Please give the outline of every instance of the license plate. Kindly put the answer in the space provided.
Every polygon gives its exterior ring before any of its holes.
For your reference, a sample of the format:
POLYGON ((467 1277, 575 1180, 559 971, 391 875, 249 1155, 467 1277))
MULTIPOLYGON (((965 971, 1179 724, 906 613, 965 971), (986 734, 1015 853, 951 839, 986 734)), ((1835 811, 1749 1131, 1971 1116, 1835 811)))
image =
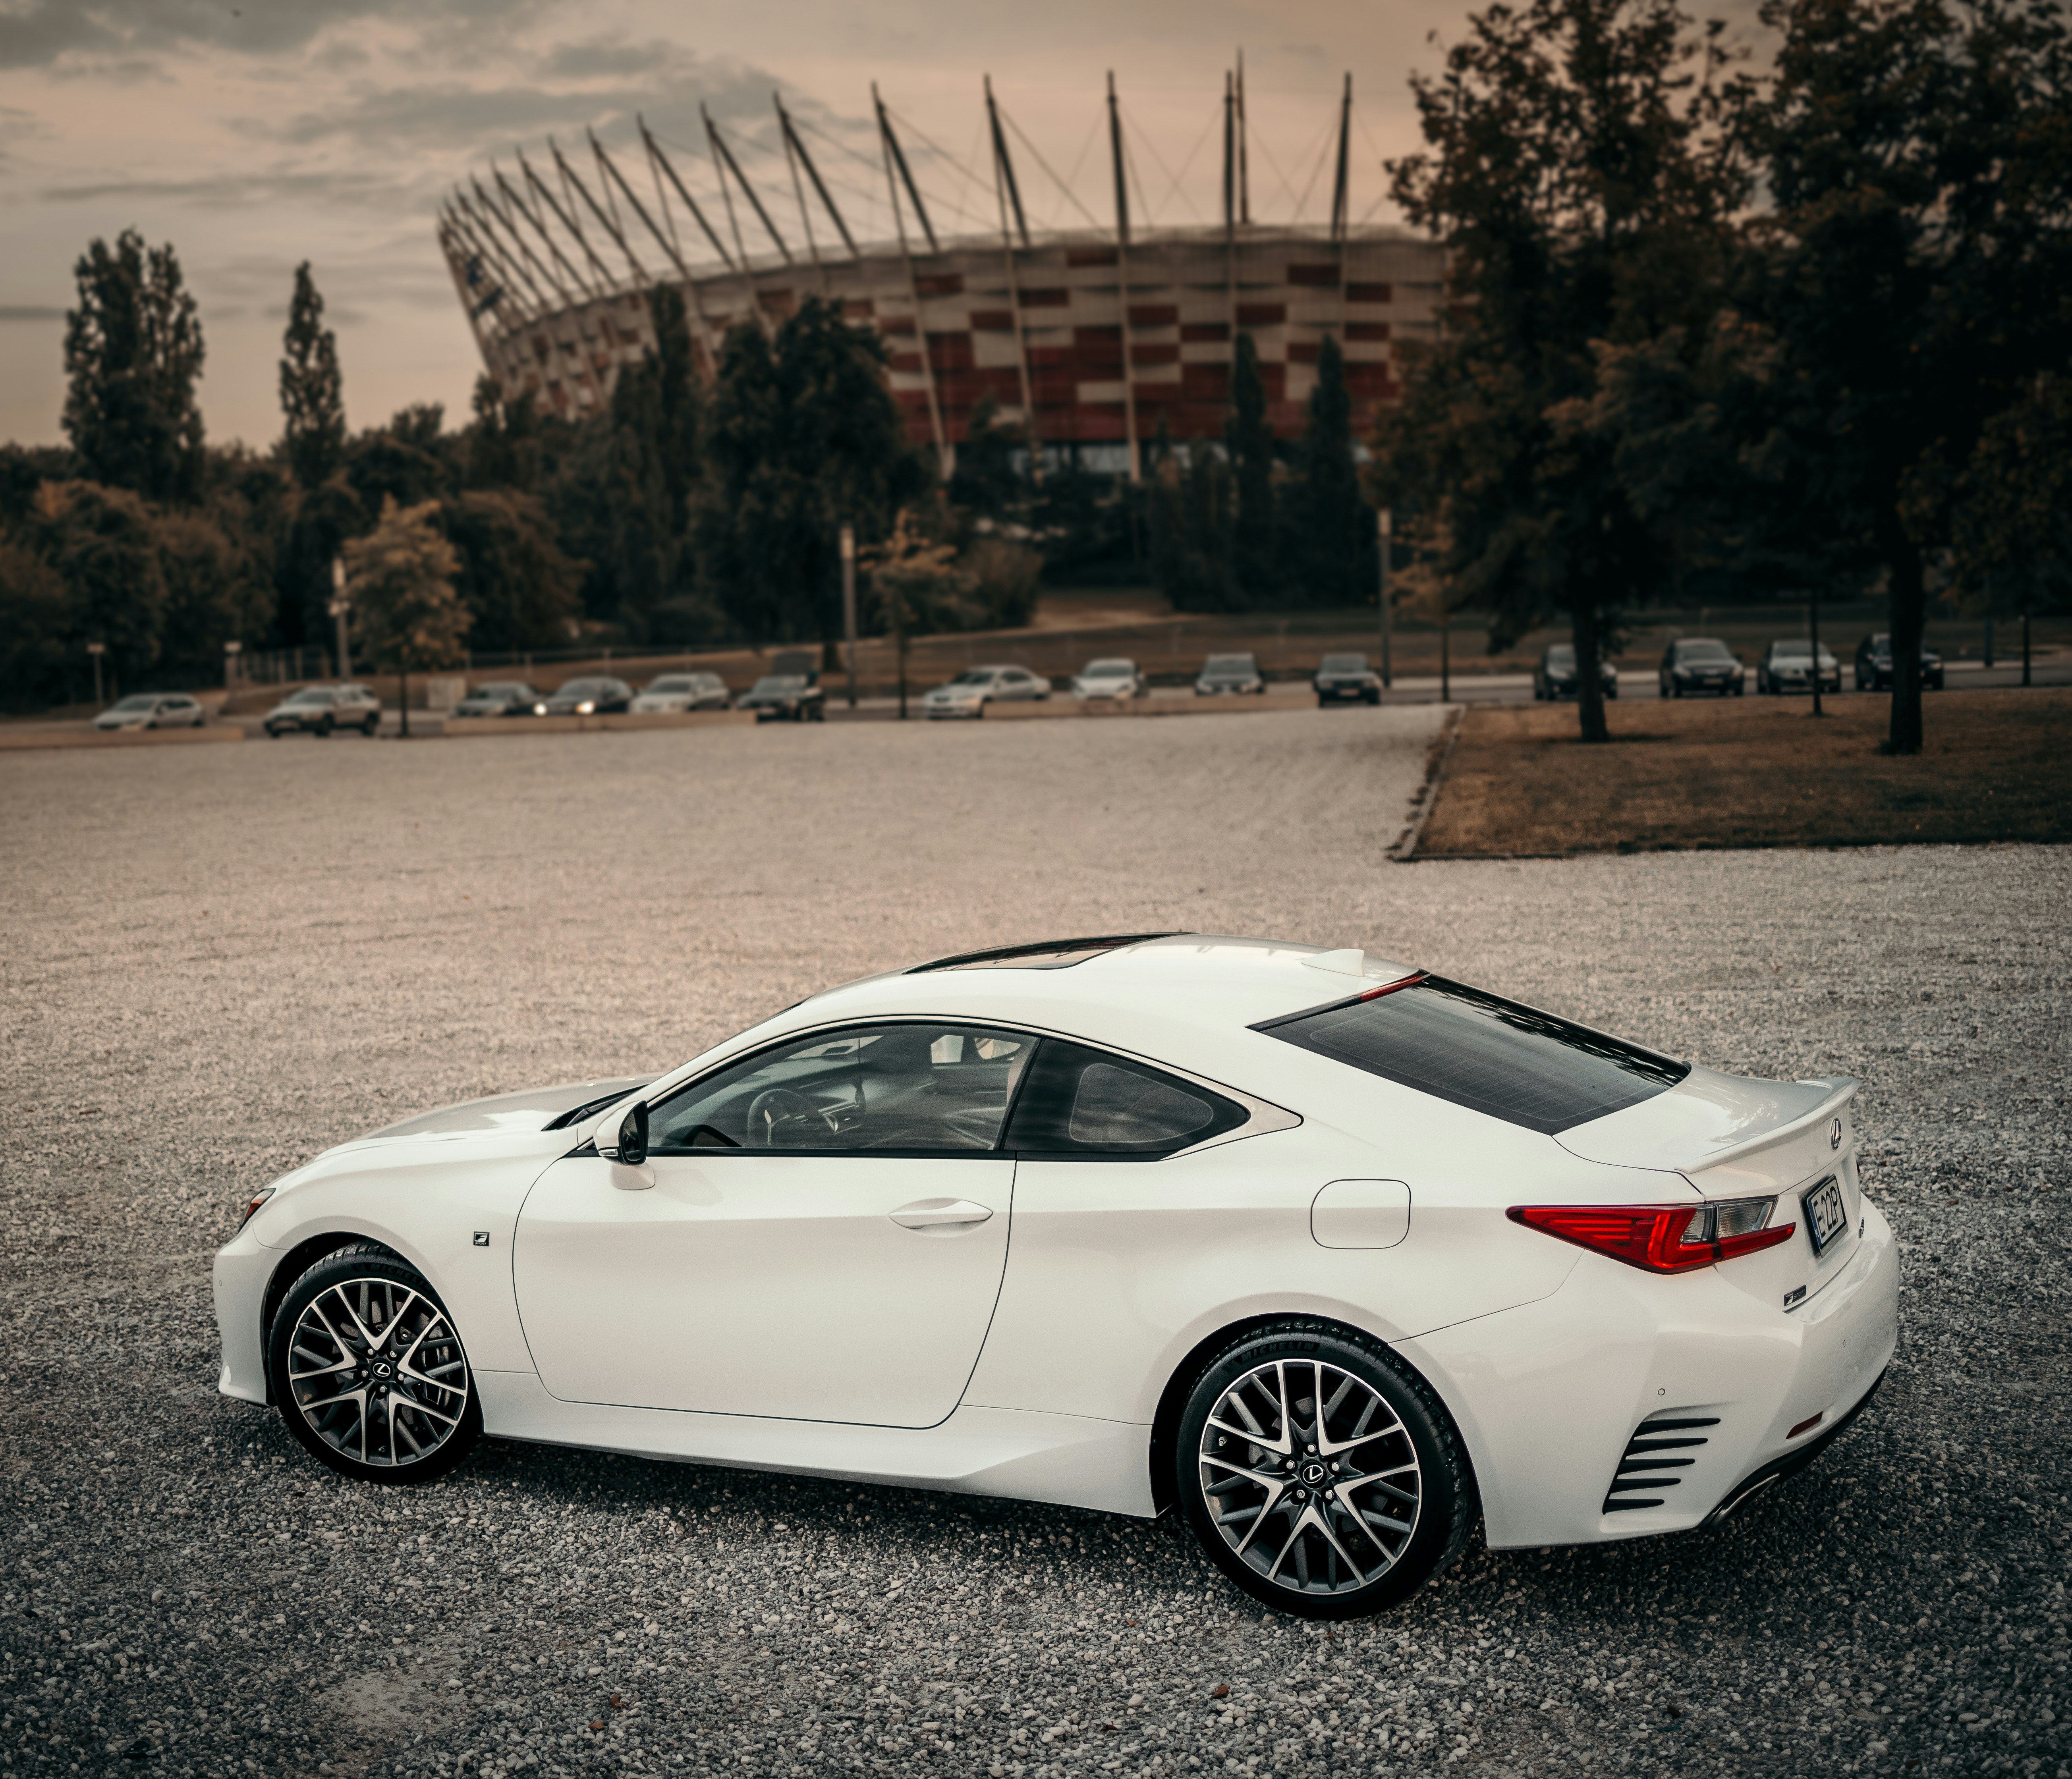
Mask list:
POLYGON ((1810 1237, 1816 1255, 1822 1254, 1847 1228, 1846 1214, 1838 1181, 1832 1177, 1823 1181, 1804 1195, 1803 1202, 1810 1237))

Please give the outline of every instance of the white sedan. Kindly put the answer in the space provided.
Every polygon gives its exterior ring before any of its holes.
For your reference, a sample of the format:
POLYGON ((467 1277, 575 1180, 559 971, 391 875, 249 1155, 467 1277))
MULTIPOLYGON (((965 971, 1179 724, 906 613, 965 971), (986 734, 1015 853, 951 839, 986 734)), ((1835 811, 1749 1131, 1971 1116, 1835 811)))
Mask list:
POLYGON ((971 667, 943 684, 931 689, 921 701, 924 717, 929 719, 983 718, 987 705, 997 701, 1039 701, 1047 700, 1051 692, 1049 682, 1018 664, 971 667))
POLYGON ((1128 658, 1106 658, 1092 660, 1073 681, 1074 694, 1081 700, 1136 698, 1146 695, 1148 683, 1133 660, 1128 658))
POLYGON ((206 712, 195 699, 183 694, 138 694, 123 699, 97 717, 93 725, 97 730, 109 731, 135 729, 154 729, 165 727, 202 727, 206 722, 206 712))
POLYGON ((717 673, 703 672, 664 675, 654 680, 632 701, 629 709, 635 714, 683 713, 703 709, 726 710, 730 705, 730 696, 724 681, 717 673))
POLYGON ((1852 1080, 1748 1081, 1710 1070, 1359 951, 1175 934, 1078 940, 950 958, 816 995, 653 1081, 586 1084, 477 1102, 418 1117, 328 1151, 258 1194, 214 1267, 224 1393, 278 1409, 310 1453, 351 1477, 406 1483, 443 1473, 483 1434, 666 1458, 1034 1500, 1143 1517, 1177 1509, 1231 1582, 1269 1605, 1310 1617, 1349 1617, 1399 1600, 1459 1554, 1479 1518, 1492 1547, 1606 1542, 1700 1526, 1808 1461, 1850 1423, 1894 1351, 1898 1264, 1892 1230, 1858 1185, 1852 1080))

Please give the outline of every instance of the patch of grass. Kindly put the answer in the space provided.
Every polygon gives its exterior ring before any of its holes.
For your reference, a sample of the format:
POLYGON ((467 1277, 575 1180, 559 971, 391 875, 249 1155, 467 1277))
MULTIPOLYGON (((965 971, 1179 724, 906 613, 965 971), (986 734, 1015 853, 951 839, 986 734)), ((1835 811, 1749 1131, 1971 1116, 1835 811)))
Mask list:
POLYGON ((1573 705, 1470 708, 1465 713, 1445 783, 1416 852, 1420 857, 1729 848, 2072 840, 2072 688, 1929 693, 1924 752, 1913 758, 1886 758, 1875 751, 1889 725, 1889 697, 1856 694, 1827 700, 1829 714, 1816 720, 1805 697, 1610 705, 1612 742, 1596 746, 1580 742, 1573 705))

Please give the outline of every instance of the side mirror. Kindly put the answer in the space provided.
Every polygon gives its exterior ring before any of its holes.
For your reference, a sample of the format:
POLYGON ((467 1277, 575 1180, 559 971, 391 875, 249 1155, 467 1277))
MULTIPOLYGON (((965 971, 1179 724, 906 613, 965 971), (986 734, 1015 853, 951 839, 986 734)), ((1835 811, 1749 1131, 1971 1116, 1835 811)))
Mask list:
POLYGON ((643 1165, 648 1155, 649 1129, 649 1108, 645 1100, 636 1102, 624 1117, 619 1131, 619 1159, 623 1165, 636 1167, 643 1165))

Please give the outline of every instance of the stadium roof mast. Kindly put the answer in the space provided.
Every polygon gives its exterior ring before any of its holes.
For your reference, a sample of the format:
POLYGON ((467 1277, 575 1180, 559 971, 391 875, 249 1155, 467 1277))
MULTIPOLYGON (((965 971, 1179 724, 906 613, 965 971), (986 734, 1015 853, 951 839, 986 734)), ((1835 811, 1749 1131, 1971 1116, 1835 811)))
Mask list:
POLYGON ((599 167, 615 183, 635 213, 676 269, 689 299, 698 342, 713 365, 717 364, 717 354, 695 281, 672 236, 664 234, 615 164, 605 152, 593 131, 586 131, 599 167))
POLYGON ((989 73, 983 80, 993 150, 997 199, 1000 214, 1003 256, 1009 281, 1011 316, 1016 341, 1025 435, 1033 483, 1040 488, 1043 479, 1042 450, 1038 435, 1013 234, 1009 232, 1009 215, 1011 204, 1015 230, 1024 249, 1030 245, 1026 216, 989 73))
POLYGON ((1349 142, 1352 100, 1352 78, 1349 71, 1345 76, 1335 173, 1330 237, 1334 244, 1342 244, 1346 238, 1347 226, 1349 156, 1349 142))
POLYGON ((939 400, 922 301, 894 176, 894 166, 903 180, 931 252, 939 253, 935 236, 875 82, 871 91, 878 123, 892 212, 907 280, 932 435, 937 453, 939 475, 946 481, 954 470, 954 457, 945 429, 939 400))
POLYGON ((1125 436, 1128 477, 1133 483, 1142 479, 1131 334, 1128 261, 1130 236, 1126 166, 1121 123, 1112 70, 1107 76, 1107 97, 1115 195, 1117 286, 1124 403, 1125 436))
POLYGON ((843 216, 834 202, 794 123, 778 99, 777 109, 788 150, 796 154, 853 260, 861 257, 843 216))

